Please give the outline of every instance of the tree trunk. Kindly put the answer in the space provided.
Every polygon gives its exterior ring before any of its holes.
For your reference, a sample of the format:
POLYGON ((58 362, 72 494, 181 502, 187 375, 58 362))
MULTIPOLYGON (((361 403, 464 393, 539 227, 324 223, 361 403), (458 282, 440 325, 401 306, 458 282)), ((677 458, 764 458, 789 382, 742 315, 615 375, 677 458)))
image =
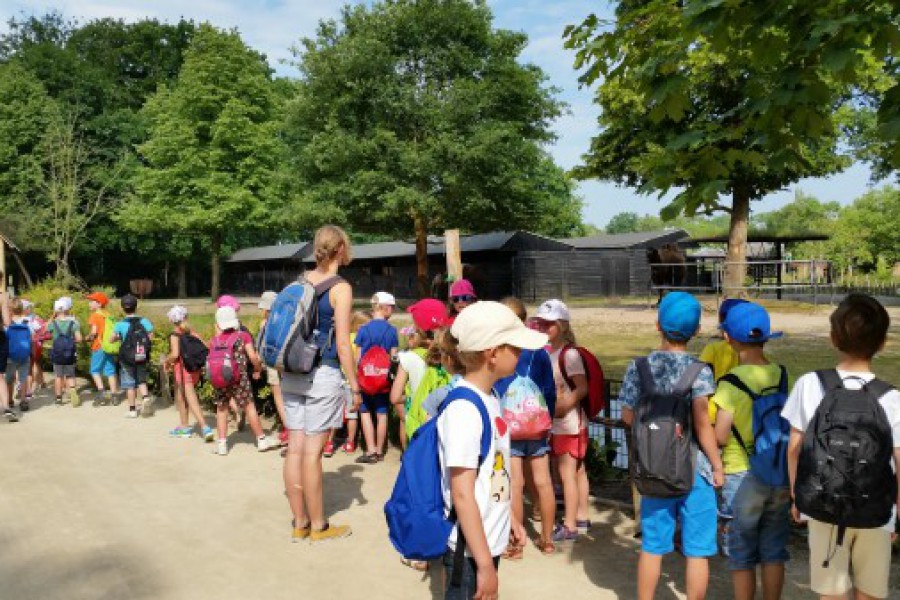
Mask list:
POLYGON ((186 261, 182 260, 177 263, 177 298, 187 298, 187 266, 186 261))
POLYGON ((211 296, 214 302, 219 297, 220 293, 220 265, 221 239, 219 235, 215 233, 211 240, 211 296))
POLYGON ((734 190, 724 280, 723 293, 724 297, 738 297, 746 295, 746 291, 743 289, 747 271, 746 256, 750 209, 750 197, 746 190, 739 187, 734 190))
POLYGON ((428 234, 426 221, 422 216, 417 214, 414 218, 414 222, 416 241, 416 256, 417 276, 418 292, 419 298, 427 298, 430 290, 428 268, 427 237, 428 234))

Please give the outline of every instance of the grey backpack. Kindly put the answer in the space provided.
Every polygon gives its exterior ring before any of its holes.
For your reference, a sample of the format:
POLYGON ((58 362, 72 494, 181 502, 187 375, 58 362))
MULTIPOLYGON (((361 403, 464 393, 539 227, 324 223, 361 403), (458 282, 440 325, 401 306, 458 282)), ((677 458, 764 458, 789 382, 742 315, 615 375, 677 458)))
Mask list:
POLYGON ((693 442, 691 390, 694 382, 706 364, 698 361, 689 365, 670 392, 661 391, 655 382, 647 357, 640 357, 634 360, 642 389, 633 415, 630 468, 632 478, 641 495, 666 498, 687 494, 693 486, 697 447, 693 442))

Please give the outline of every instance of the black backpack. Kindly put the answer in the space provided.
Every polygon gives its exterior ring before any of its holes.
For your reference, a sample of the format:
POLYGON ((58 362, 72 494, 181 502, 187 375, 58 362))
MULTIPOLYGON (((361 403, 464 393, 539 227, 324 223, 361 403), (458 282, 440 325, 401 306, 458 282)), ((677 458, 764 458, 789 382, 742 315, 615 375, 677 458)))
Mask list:
POLYGON ((893 443, 889 422, 879 399, 894 388, 881 380, 873 379, 857 390, 846 388, 840 375, 834 369, 816 371, 824 392, 824 397, 804 434, 794 491, 796 507, 803 513, 821 522, 837 525, 839 546, 846 528, 879 528, 890 520, 897 495, 897 481, 891 466, 893 443))
POLYGON ((185 333, 177 336, 179 341, 179 351, 182 364, 185 370, 189 372, 196 372, 201 370, 206 366, 209 350, 202 340, 190 333, 185 333))
POLYGON ((150 362, 151 352, 151 342, 149 334, 143 325, 140 317, 128 317, 124 320, 129 324, 129 329, 121 345, 119 356, 120 362, 127 366, 132 366, 143 365, 150 362))
POLYGON ((697 448, 692 427, 692 388, 695 380, 707 365, 698 361, 689 365, 670 392, 663 392, 657 387, 647 357, 640 357, 634 360, 640 380, 641 393, 634 411, 632 431, 630 470, 633 481, 640 493, 647 496, 664 498, 685 495, 693 488, 697 448))
POLYGON ((75 364, 77 352, 76 343, 74 335, 75 322, 70 320, 66 329, 62 329, 61 321, 55 321, 52 326, 57 330, 57 334, 54 339, 51 349, 50 355, 51 363, 55 365, 62 365, 67 366, 75 364))

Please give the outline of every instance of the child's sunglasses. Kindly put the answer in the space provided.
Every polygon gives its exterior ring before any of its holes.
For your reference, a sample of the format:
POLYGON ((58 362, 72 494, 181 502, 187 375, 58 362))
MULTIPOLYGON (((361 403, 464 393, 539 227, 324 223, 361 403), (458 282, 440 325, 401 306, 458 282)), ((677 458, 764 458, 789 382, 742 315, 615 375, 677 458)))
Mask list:
POLYGON ((455 303, 463 301, 466 302, 472 302, 476 300, 476 297, 471 295, 462 295, 458 296, 452 296, 451 301, 455 303))

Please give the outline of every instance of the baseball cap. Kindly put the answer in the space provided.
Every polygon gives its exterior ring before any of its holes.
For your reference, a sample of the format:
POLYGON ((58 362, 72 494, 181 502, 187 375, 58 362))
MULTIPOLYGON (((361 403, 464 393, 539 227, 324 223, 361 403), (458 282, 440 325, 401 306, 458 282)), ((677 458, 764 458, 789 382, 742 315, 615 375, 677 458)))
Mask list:
POLYGON ((261 296, 260 300, 258 304, 258 308, 262 310, 270 310, 274 302, 277 297, 277 293, 273 291, 265 291, 261 296))
POLYGON ((734 306, 728 313, 726 319, 722 325, 722 329, 727 333, 729 337, 739 342, 746 343, 763 342, 782 337, 783 332, 772 332, 769 315, 765 308, 755 303, 747 302, 734 306))
POLYGON ((240 309, 240 303, 237 299, 230 295, 221 295, 216 302, 217 308, 226 307, 232 307, 237 313, 240 309))
POLYGON ((237 317, 237 314, 234 308, 230 306, 222 306, 217 309, 215 316, 217 326, 222 330, 235 329, 235 330, 240 328, 240 323, 237 317))
POLYGON ((131 294, 127 294, 122 297, 120 302, 123 309, 126 310, 132 310, 136 309, 138 302, 137 298, 131 294))
POLYGON ((65 296, 58 298, 54 303, 54 312, 62 312, 71 310, 73 306, 73 302, 71 297, 65 296))
POLYGON ((679 341, 688 341, 694 336, 699 327, 701 315, 701 306, 694 296, 686 292, 676 291, 668 293, 664 296, 658 307, 658 321, 660 329, 668 338, 679 341))
POLYGON ((102 307, 106 307, 109 301, 108 297, 105 293, 97 291, 87 295, 85 299, 96 301, 102 307))
POLYGON ((395 298, 392 294, 383 291, 379 291, 374 294, 372 298, 372 303, 375 304, 394 306, 397 304, 395 298))
POLYGON ((477 296, 474 287, 470 281, 466 279, 460 279, 451 285, 449 294, 451 297, 456 296, 471 296, 477 298, 477 296))
POLYGON ((167 312, 167 316, 170 322, 174 324, 180 323, 186 320, 188 313, 187 308, 181 305, 175 305, 167 312))
POLYGON ((536 313, 534 318, 546 321, 556 321, 560 320, 571 321, 569 310, 565 303, 557 299, 550 299, 541 304, 536 313))
POLYGON ((424 331, 429 331, 449 325, 449 317, 446 304, 439 300, 432 298, 428 298, 419 301, 410 306, 407 310, 411 314, 416 327, 424 331))
POLYGON ((729 298, 724 300, 723 300, 719 307, 718 315, 720 324, 724 322, 726 318, 729 311, 737 305, 749 302, 749 301, 743 299, 735 298, 729 298))
POLYGON ((459 342, 459 351, 479 351, 497 347, 506 344, 523 349, 536 350, 545 346, 549 340, 545 334, 527 328, 511 309, 498 302, 489 301, 475 303, 462 310, 453 323, 451 333, 459 342))

